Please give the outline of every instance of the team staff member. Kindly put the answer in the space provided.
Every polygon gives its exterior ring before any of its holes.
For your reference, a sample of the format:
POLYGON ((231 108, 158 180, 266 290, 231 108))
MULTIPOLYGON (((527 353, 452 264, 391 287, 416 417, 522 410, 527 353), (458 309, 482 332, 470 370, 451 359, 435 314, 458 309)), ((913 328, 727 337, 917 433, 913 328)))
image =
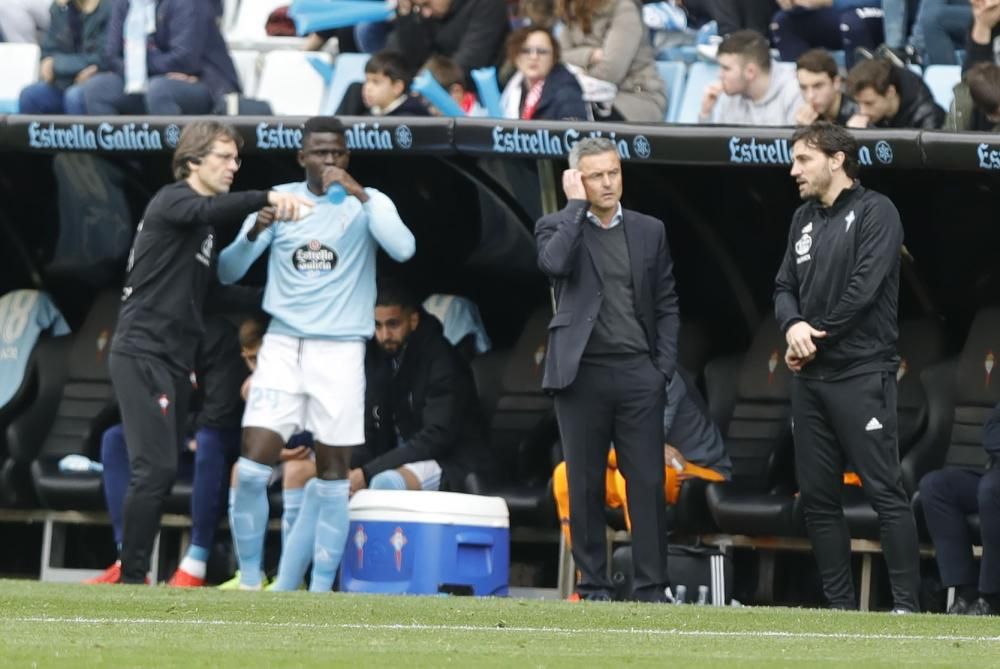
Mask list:
POLYGON ((240 565, 240 588, 261 589, 260 559, 268 515, 267 486, 273 466, 291 435, 304 429, 314 434, 317 478, 306 484, 302 506, 283 548, 274 590, 297 590, 312 560, 311 592, 330 592, 347 538, 350 448, 364 443, 365 343, 374 332, 373 313, 376 299, 375 256, 379 246, 398 262, 408 260, 415 252, 415 241, 389 197, 375 189, 362 187, 347 171, 350 156, 342 123, 332 117, 314 117, 305 122, 298 160, 305 172, 305 180, 276 187, 282 192, 295 193, 315 203, 315 211, 299 224, 273 224, 282 219, 267 208, 247 219, 237 238, 219 255, 219 278, 224 284, 237 281, 266 249, 270 252, 263 308, 272 318, 260 349, 243 420, 243 455, 237 463, 237 479, 229 520, 240 565))
POLYGON ((622 183, 621 165, 615 144, 606 138, 586 138, 574 144, 562 182, 568 204, 560 211, 539 219, 535 229, 539 267, 552 281, 557 310, 551 321, 542 387, 555 394, 555 410, 564 449, 570 494, 572 549, 581 577, 576 590, 581 599, 610 600, 611 585, 607 572, 606 525, 604 516, 606 459, 613 440, 630 501, 634 555, 634 598, 641 601, 668 601, 666 510, 663 503, 664 485, 663 421, 665 388, 674 375, 676 364, 679 317, 672 265, 662 221, 621 207, 622 183))
POLYGON ((172 165, 176 182, 161 189, 151 200, 139 224, 129 257, 120 313, 111 348, 109 368, 122 417, 132 473, 125 498, 121 561, 123 583, 144 583, 156 534, 159 530, 163 501, 175 478, 179 440, 183 437, 194 356, 203 332, 203 306, 209 282, 215 226, 237 223, 246 215, 269 204, 277 209, 282 219, 298 219, 305 200, 297 195, 272 191, 228 193, 240 164, 238 152, 243 140, 232 127, 212 121, 199 121, 186 126, 175 149, 172 165))
POLYGON ((915 523, 902 485, 898 453, 895 373, 900 361, 896 350, 898 284, 903 231, 896 207, 885 196, 865 188, 856 181, 858 142, 844 129, 824 121, 800 129, 793 135, 792 174, 804 203, 793 215, 787 250, 776 278, 775 314, 788 343, 784 361, 794 373, 791 392, 796 467, 808 532, 814 549, 826 597, 833 608, 854 608, 856 604, 850 568, 850 539, 841 504, 842 473, 847 459, 853 463, 880 521, 882 544, 891 582, 895 611, 918 611, 919 564, 915 523))

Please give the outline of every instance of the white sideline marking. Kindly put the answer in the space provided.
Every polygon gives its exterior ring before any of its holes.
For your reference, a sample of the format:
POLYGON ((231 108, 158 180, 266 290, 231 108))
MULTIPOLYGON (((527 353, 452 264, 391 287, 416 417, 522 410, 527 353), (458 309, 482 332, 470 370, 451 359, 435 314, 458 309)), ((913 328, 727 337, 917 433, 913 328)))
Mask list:
POLYGON ((1000 636, 919 635, 764 631, 719 631, 672 629, 617 628, 581 628, 451 625, 409 624, 336 624, 293 622, 267 622, 189 619, 54 617, 6 617, 1 620, 13 623, 65 623, 99 625, 200 625, 338 630, 387 631, 431 631, 563 634, 568 635, 593 634, 656 635, 661 636, 749 638, 763 637, 793 639, 877 640, 912 641, 971 642, 999 643, 1000 636))

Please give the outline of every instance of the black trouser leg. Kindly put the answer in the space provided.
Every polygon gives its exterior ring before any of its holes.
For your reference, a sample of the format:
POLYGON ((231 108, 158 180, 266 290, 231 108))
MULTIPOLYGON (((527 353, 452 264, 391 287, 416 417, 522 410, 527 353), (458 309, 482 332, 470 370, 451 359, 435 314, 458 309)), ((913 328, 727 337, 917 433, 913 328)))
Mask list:
POLYGON ((189 383, 186 378, 173 375, 167 366, 155 360, 112 354, 109 365, 116 395, 120 406, 130 464, 130 478, 123 509, 122 583, 143 583, 149 568, 154 541, 159 530, 163 503, 176 476, 179 442, 188 408, 189 383))
POLYGON ((983 554, 981 559, 979 579, 979 589, 981 593, 992 595, 1000 594, 1000 466, 995 466, 980 479, 977 493, 983 554))
POLYGON ((570 505, 570 524, 573 557, 581 576, 576 590, 582 595, 598 592, 610 593, 611 589, 607 566, 605 503, 605 474, 612 433, 614 410, 613 394, 609 391, 611 371, 608 367, 582 364, 574 383, 555 396, 555 408, 566 463, 570 505))
POLYGON ((916 529, 908 497, 903 487, 898 450, 897 407, 897 389, 894 376, 888 372, 875 372, 825 384, 823 388, 825 404, 838 440, 862 481, 863 489, 879 518, 882 548, 889 575, 895 608, 919 611, 919 549, 916 529))
POLYGON ((822 383, 793 377, 791 388, 791 397, 796 470, 807 527, 822 581, 824 593, 832 607, 850 609, 857 607, 850 567, 850 536, 842 511, 841 489, 844 458, 826 412, 820 390, 822 383))
POLYGON ((967 515, 978 512, 977 494, 983 473, 952 467, 930 472, 923 477, 919 484, 922 505, 928 530, 933 543, 942 584, 947 587, 976 585, 980 573, 972 551, 974 538, 966 520, 967 515))

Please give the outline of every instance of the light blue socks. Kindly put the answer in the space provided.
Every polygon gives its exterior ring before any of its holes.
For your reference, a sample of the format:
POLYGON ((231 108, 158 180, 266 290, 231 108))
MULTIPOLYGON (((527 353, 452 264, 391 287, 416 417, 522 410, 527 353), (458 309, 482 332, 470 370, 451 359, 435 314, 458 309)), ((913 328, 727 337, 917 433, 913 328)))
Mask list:
POLYGON ((391 470, 385 470, 373 476, 368 489, 389 490, 407 490, 406 480, 398 470, 393 469, 391 470))
POLYGON ((346 479, 331 481, 319 480, 315 485, 320 508, 319 520, 316 527, 312 577, 310 584, 310 592, 329 592, 332 588, 345 546, 349 523, 348 509, 349 483, 346 479))
POLYGON ((283 549, 287 545, 289 532, 294 525, 301 509, 303 503, 304 493, 304 488, 287 488, 282 491, 283 508, 281 528, 282 536, 282 545, 283 549))
POLYGON ((232 501, 230 507, 230 526, 240 568, 241 585, 250 588, 260 587, 262 576, 261 570, 263 547, 269 510, 266 488, 272 472, 272 468, 241 456, 237 463, 237 484, 232 494, 232 501))

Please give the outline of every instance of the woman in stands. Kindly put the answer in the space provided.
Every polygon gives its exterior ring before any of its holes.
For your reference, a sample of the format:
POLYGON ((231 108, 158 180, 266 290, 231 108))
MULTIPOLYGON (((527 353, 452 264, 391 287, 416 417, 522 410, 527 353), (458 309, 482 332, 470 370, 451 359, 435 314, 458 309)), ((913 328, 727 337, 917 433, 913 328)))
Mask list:
POLYGON ((595 116, 600 120, 618 120, 648 122, 663 121, 667 104, 665 86, 655 67, 653 50, 648 31, 642 22, 638 0, 557 0, 557 15, 566 24, 559 37, 564 62, 583 69, 588 76, 617 86, 617 92, 606 105, 595 105, 595 116))
POLYGON ((516 70, 508 82, 501 97, 504 118, 531 120, 589 119, 581 88, 576 78, 560 61, 560 46, 547 29, 539 27, 527 27, 512 33, 507 40, 506 52, 508 60, 516 70))

